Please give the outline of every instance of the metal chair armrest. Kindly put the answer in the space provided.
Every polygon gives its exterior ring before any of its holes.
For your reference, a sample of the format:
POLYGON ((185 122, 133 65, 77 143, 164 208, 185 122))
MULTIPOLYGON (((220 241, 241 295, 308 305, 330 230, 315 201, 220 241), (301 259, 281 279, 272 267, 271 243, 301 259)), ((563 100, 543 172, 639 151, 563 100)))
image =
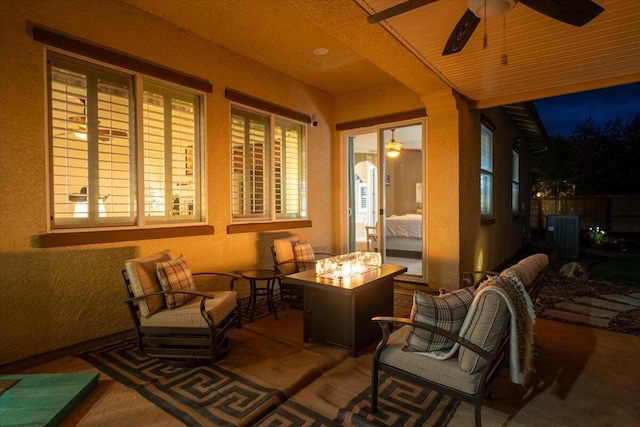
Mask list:
POLYGON ((383 331, 383 336, 384 346, 386 346, 387 339, 385 341, 385 327, 388 334, 390 324, 397 324, 408 325, 440 335, 444 336, 449 339, 469 349, 487 360, 491 360, 493 356, 491 353, 466 339, 461 337, 458 335, 426 323, 414 321, 408 318, 404 318, 380 316, 372 318, 371 320, 379 323, 383 331))

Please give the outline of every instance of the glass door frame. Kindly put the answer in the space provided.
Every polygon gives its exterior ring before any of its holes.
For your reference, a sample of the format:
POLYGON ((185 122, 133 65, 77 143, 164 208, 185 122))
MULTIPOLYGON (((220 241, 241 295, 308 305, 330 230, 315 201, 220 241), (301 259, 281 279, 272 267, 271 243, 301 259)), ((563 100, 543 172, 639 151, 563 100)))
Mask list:
POLYGON ((355 177, 353 160, 355 155, 352 138, 359 135, 375 133, 377 141, 378 178, 377 182, 378 206, 377 224, 378 250, 382 254, 383 262, 386 257, 386 244, 384 236, 379 230, 385 230, 386 204, 385 177, 387 159, 385 155, 383 132, 391 129, 417 125, 422 125, 422 220, 422 276, 401 276, 405 279, 422 283, 426 283, 428 278, 427 259, 427 239, 428 197, 426 193, 427 185, 427 119, 423 118, 396 122, 385 123, 377 125, 340 131, 340 173, 342 214, 340 220, 340 234, 341 238, 340 247, 343 253, 356 250, 355 212, 351 208, 356 206, 351 189, 354 185, 355 177))

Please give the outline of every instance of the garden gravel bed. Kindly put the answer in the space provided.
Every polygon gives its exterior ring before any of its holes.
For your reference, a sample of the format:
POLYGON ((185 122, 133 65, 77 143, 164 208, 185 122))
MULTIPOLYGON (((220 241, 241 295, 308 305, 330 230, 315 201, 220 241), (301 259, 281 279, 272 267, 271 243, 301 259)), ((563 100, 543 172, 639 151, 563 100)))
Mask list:
MULTIPOLYGON (((605 257, 581 252, 580 258, 576 260, 584 269, 588 273, 576 278, 565 278, 560 273, 561 267, 571 261, 551 258, 549 269, 546 275, 536 301, 536 313, 538 317, 544 318, 543 311, 553 308, 555 304, 565 301, 569 302, 578 297, 600 297, 601 295, 614 294, 627 295, 640 292, 640 285, 626 284, 617 284, 591 277, 589 273, 589 266, 608 258, 605 257)), ((608 327, 602 329, 633 335, 640 336, 640 308, 618 314, 610 323, 608 327)))

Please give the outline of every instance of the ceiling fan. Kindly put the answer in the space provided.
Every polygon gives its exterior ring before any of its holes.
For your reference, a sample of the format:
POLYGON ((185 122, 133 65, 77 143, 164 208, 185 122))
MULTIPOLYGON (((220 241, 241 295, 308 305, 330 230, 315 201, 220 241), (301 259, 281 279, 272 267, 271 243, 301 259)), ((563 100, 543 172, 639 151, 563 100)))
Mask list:
MULTIPOLYGON (((415 152, 419 153, 423 151, 418 148, 407 148, 406 144, 402 142, 395 139, 395 133, 396 129, 390 129, 391 133, 391 140, 386 142, 384 147, 386 156, 389 158, 397 158, 401 153, 408 152, 415 152)), ((371 152, 376 152, 376 150, 371 150, 371 152)))
MULTIPOLYGON (((83 106, 83 114, 76 116, 68 116, 67 121, 71 123, 65 132, 57 134, 56 136, 72 133, 75 137, 86 141, 88 137, 87 130, 86 104, 87 100, 83 97, 70 96, 69 99, 76 100, 71 103, 75 105, 79 104, 83 106)), ((104 127, 100 127, 100 121, 98 121, 98 140, 102 142, 108 141, 112 138, 128 138, 128 133, 127 131, 104 127)))
MULTIPOLYGON (((69 129, 69 132, 71 132, 78 138, 83 140, 87 140, 87 135, 86 116, 72 116, 67 119, 74 124, 73 129, 69 129)), ((107 128, 98 128, 98 137, 99 141, 105 142, 110 140, 112 138, 128 138, 128 132, 120 130, 107 128)))
MULTIPOLYGON (((488 17, 504 15, 516 6, 518 1, 540 13, 565 23, 580 27, 597 17, 604 9, 597 4, 590 0, 467 0, 468 8, 454 28, 441 55, 450 55, 461 51, 482 19, 488 17)), ((431 3, 438 0, 408 0, 397 5, 368 16, 369 23, 376 23, 431 3)))

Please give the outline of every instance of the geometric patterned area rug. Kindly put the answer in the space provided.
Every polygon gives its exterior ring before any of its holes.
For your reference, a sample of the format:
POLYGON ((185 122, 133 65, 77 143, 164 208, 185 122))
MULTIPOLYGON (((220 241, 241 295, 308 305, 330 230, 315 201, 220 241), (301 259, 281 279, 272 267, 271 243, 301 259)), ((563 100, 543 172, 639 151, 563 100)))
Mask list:
POLYGON ((378 413, 369 414, 371 354, 348 359, 320 376, 288 399, 283 391, 259 385, 237 374, 214 365, 191 367, 172 366, 162 361, 139 354, 135 339, 117 342, 77 356, 90 363, 114 379, 133 389, 187 426, 338 426, 445 426, 456 409, 459 402, 441 394, 383 374, 380 376, 378 413))
POLYGON ((281 391, 262 387, 231 372, 213 365, 193 366, 175 366, 155 358, 148 357, 140 353, 135 338, 116 342, 92 351, 75 355, 95 366, 114 379, 135 390, 143 396, 188 426, 222 425, 248 425, 285 401, 286 397, 281 391))
MULTIPOLYGON (((187 366, 176 366, 140 353, 135 339, 118 341, 76 356, 90 363, 115 380, 135 390, 148 400, 188 426, 328 426, 347 425, 370 426, 445 426, 456 409, 459 402, 427 389, 381 374, 379 385, 378 413, 369 414, 371 362, 371 353, 350 359, 344 350, 329 346, 317 347, 319 343, 303 343, 301 337, 301 312, 277 303, 279 321, 259 301, 252 324, 245 317, 243 330, 234 332, 231 338, 237 340, 229 355, 217 365, 187 366), (246 366, 243 357, 250 361, 246 366)), ((394 299, 394 315, 407 317, 411 309, 412 297, 405 295, 397 295, 394 299)), ((246 317, 245 302, 242 312, 246 317)))
POLYGON ((317 379, 254 425, 259 426, 328 426, 345 425, 352 426, 446 426, 460 402, 442 394, 395 378, 383 373, 379 378, 378 411, 374 414, 370 414, 371 380, 371 355, 346 360, 317 379))

